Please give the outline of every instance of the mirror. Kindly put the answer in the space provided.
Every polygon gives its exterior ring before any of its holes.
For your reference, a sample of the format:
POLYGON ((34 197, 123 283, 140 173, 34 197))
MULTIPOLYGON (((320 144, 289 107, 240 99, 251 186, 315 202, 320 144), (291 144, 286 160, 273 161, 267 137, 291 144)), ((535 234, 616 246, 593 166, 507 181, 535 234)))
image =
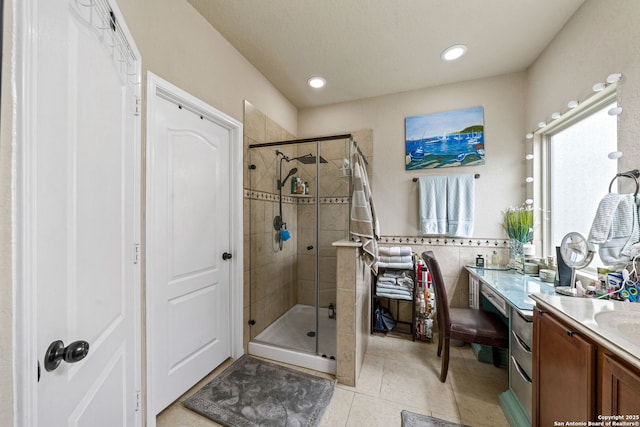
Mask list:
POLYGON ((593 258, 595 251, 594 246, 586 240, 582 234, 575 232, 570 232, 563 237, 560 247, 560 254, 565 264, 572 269, 570 286, 564 286, 556 287, 556 292, 567 295, 575 296, 576 292, 576 271, 589 265, 593 258))

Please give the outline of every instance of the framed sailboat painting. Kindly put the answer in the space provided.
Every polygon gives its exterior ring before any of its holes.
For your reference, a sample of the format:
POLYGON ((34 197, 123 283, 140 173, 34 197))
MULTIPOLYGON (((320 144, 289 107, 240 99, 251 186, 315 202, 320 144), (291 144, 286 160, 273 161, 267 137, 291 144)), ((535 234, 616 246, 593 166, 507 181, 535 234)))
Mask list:
POLYGON ((484 112, 484 108, 480 106, 471 108, 410 117, 405 118, 405 169, 410 170, 485 164, 484 112))

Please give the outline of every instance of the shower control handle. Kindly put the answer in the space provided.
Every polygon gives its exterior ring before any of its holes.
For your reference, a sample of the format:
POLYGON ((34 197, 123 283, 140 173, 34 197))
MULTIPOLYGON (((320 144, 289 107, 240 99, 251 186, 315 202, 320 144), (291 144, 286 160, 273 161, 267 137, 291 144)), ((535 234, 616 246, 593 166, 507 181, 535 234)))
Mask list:
POLYGON ((222 259, 226 261, 227 260, 231 259, 232 258, 232 254, 227 252, 224 252, 222 255, 222 259))
POLYGON ((311 245, 307 246, 306 248, 308 251, 313 250, 314 247, 311 245))

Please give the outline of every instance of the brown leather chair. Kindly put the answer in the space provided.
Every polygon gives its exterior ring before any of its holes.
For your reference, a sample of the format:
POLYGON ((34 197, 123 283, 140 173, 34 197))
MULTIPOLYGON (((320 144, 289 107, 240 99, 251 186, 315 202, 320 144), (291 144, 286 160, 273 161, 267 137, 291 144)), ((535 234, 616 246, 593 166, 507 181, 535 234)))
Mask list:
POLYGON ((449 308, 445 285, 439 265, 432 251, 422 252, 422 257, 430 271, 435 292, 436 302, 436 311, 439 330, 438 347, 437 353, 440 357, 444 347, 440 377, 440 382, 445 382, 448 370, 450 340, 453 339, 465 342, 491 346, 493 350, 493 360, 495 367, 500 365, 500 355, 499 348, 508 347, 508 328, 500 318, 494 313, 478 309, 460 308, 449 308))

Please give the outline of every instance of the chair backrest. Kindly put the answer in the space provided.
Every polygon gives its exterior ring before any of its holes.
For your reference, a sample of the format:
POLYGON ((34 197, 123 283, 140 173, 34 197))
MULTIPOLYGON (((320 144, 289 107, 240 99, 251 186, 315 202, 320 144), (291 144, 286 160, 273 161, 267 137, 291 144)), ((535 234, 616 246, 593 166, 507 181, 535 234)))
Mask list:
POLYGON ((426 251, 422 253, 422 257, 426 264, 429 271, 430 271, 433 285, 436 293, 436 311, 439 325, 440 333, 446 333, 447 337, 449 334, 450 323, 449 306, 445 285, 439 265, 432 251, 426 251))

